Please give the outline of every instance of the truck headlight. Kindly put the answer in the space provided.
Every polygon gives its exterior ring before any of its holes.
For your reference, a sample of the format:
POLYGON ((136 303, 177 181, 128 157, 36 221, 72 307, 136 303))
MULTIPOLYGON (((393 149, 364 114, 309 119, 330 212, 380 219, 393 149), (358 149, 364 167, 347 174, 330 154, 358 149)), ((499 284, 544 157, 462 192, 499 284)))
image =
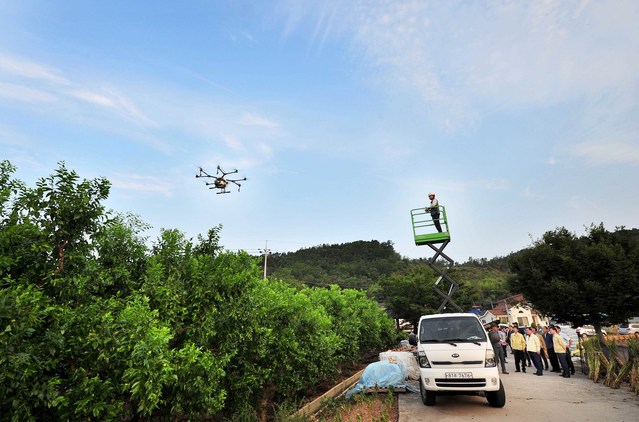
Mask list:
POLYGON ((488 350, 486 351, 485 360, 485 367, 495 367, 497 364, 495 360, 494 350, 488 350))
POLYGON ((420 350, 418 357, 418 363, 420 367, 425 368, 430 368, 431 366, 429 361, 427 357, 426 356, 425 352, 421 351, 420 350))

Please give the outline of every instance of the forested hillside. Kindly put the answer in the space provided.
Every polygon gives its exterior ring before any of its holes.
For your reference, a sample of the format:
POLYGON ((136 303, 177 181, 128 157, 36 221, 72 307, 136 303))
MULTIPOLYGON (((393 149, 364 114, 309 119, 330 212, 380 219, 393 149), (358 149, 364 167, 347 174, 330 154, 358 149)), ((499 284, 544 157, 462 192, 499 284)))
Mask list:
POLYGON ((294 281, 313 286, 325 286, 336 284, 342 287, 366 290, 378 281, 381 276, 388 276, 396 272, 401 272, 406 266, 406 262, 394 249, 391 241, 383 242, 373 241, 357 241, 343 244, 323 245, 303 249, 290 253, 276 253, 269 256, 268 263, 268 274, 273 277, 289 281, 294 281))
MULTIPOLYGON (((268 260, 268 276, 282 279, 289 282, 315 286, 326 286, 334 284, 344 287, 364 290, 384 301, 390 292, 379 291, 386 286, 390 289, 390 278, 398 285, 401 278, 415 279, 423 278, 421 282, 429 288, 437 277, 428 265, 428 259, 412 259, 403 258, 395 250, 391 241, 382 242, 372 240, 329 245, 321 245, 292 252, 272 254, 268 260)), ((462 264, 455 265, 450 274, 462 285, 454 300, 468 310, 473 306, 479 306, 485 309, 491 307, 493 302, 509 294, 507 283, 509 272, 505 256, 491 259, 472 259, 462 264)), ((395 286, 394 295, 412 296, 415 292, 410 289, 402 294, 395 286)))

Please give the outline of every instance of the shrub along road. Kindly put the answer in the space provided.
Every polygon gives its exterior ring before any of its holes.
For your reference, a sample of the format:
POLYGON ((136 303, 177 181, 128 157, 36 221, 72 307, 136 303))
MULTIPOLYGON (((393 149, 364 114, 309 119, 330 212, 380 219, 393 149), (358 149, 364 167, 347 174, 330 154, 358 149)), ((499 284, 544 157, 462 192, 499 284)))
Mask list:
MULTIPOLYGON (((556 421, 603 421, 628 422, 637 420, 639 413, 639 397, 623 386, 616 390, 593 382, 585 375, 581 373, 577 362, 577 374, 567 380, 551 372, 545 372, 543 377, 534 376, 532 370, 525 373, 515 373, 513 362, 510 358, 506 367, 510 373, 501 376, 506 390, 507 402, 504 408, 491 408, 484 397, 474 396, 438 396, 436 406, 428 407, 422 404, 419 394, 409 393, 399 395, 399 422, 452 421, 468 420, 479 421, 513 420, 556 421)), ((416 387, 420 385, 415 381, 416 387)))

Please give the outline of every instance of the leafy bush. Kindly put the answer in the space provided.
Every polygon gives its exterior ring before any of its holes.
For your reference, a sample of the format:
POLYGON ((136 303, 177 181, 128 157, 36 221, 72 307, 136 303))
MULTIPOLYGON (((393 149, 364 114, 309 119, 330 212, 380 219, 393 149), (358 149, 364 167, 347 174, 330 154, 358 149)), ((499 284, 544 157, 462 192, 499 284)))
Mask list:
POLYGON ((219 244, 219 225, 194 242, 177 230, 163 230, 151 249, 139 235, 147 226, 134 216, 114 216, 102 207, 111 185, 105 180, 82 181, 62 164, 52 176, 38 181, 34 190, 11 178, 14 168, 7 161, 0 163, 0 382, 0 420, 69 420, 200 419, 234 415, 264 415, 274 402, 294 402, 300 392, 335 373, 341 364, 365 352, 384 347, 394 340, 393 321, 362 293, 353 290, 294 288, 279 280, 263 280, 256 259, 245 253, 222 253, 219 244))

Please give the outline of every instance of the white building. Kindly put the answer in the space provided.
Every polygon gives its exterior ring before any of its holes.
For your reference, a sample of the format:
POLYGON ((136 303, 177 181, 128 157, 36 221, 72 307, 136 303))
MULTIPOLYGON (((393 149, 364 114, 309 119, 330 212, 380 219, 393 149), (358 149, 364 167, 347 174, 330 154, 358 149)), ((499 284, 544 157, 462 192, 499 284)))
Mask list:
POLYGON ((494 321, 499 319, 498 316, 497 316, 490 311, 486 311, 481 315, 479 315, 479 318, 482 324, 485 325, 492 323, 494 321))
POLYGON ((534 308, 532 304, 528 303, 522 295, 518 294, 500 300, 496 303, 494 308, 486 312, 491 314, 503 324, 512 324, 516 322, 519 326, 529 326, 534 323, 536 327, 545 326, 549 326, 550 322, 548 318, 538 313, 534 308))

